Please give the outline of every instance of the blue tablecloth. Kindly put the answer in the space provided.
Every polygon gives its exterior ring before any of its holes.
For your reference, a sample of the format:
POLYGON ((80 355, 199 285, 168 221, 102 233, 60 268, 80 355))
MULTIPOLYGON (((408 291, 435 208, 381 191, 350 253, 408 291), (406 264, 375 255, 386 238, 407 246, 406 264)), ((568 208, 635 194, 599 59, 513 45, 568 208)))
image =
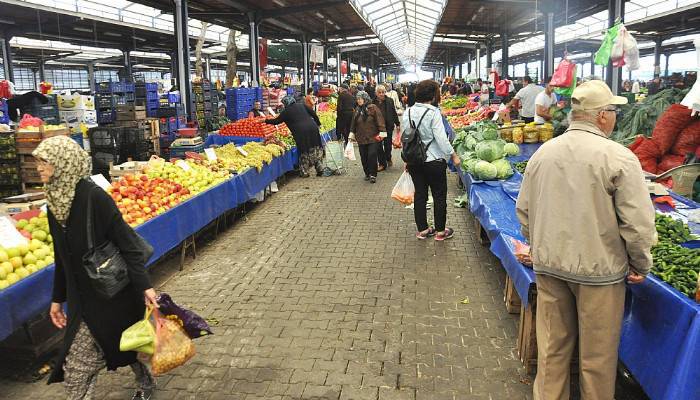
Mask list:
MULTIPOLYGON (((213 145, 222 146, 227 144, 232 143, 238 146, 244 145, 249 142, 262 142, 265 138, 257 137, 250 137, 230 136, 226 136, 212 133, 208 135, 205 141, 205 147, 210 147, 213 145)), ((323 141, 327 141, 332 140, 332 137, 335 133, 335 128, 329 131, 322 134, 323 141)))
MULTIPOLYGON (((247 171, 182 203, 165 213, 135 228, 154 248, 154 254, 147 264, 150 265, 169 251, 175 248, 185 239, 201 229, 223 213, 248 201, 283 174, 294 169, 294 165, 298 162, 298 154, 295 148, 280 157, 274 159, 259 172, 253 169, 247 171)), ((48 309, 51 300, 54 266, 52 265, 0 292, 0 341, 7 337, 24 323, 48 309)))
MULTIPOLYGON (((619 357, 652 400, 700 399, 700 368, 697 363, 700 358, 700 306, 654 276, 650 276, 642 285, 628 286, 619 353, 619 357)), ((535 276, 532 270, 519 263, 515 257, 511 238, 523 240, 515 213, 515 203, 522 178, 518 173, 504 182, 475 183, 470 176, 459 171, 462 180, 468 188, 470 207, 471 211, 480 222, 491 241, 490 249, 499 259, 514 283, 515 288, 524 304, 528 303, 531 292, 535 287, 535 276)), ((687 210, 700 207, 700 205, 672 193, 678 208, 674 213, 681 215, 687 214, 687 210)), ((534 151, 538 146, 521 146, 522 158, 529 149, 534 151)), ((691 229, 697 233, 697 226, 691 225, 691 229)))

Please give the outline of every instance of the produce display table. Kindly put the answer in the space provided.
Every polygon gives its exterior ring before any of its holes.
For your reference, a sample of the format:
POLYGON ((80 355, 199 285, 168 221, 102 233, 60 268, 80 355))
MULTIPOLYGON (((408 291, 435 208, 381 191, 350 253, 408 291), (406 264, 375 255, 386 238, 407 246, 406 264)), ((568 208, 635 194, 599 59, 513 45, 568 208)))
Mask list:
MULTIPOLYGON (((628 285, 619 353, 620 358, 652 400, 700 398, 700 368, 696 365, 700 357, 700 306, 651 274, 641 285, 628 285)), ((521 333, 518 344, 522 361, 529 367, 537 360, 534 333, 536 281, 533 271, 519 263, 515 257, 511 238, 523 240, 515 211, 515 201, 522 177, 519 173, 504 182, 475 183, 468 174, 464 174, 459 170, 460 177, 468 189, 470 209, 491 241, 490 249, 500 260, 522 303, 521 312, 521 333)), ((672 193, 677 205, 676 213, 683 217, 687 211, 700 205, 672 193)), ((516 161, 528 158, 538 146, 521 146, 522 153, 516 161)), ((691 230, 698 232, 697 224, 691 224, 691 230)))
MULTIPOLYGON (((180 204, 168 211, 146 222, 134 229, 154 247, 154 253, 147 265, 151 264, 225 212, 241 205, 252 199, 267 186, 286 172, 293 170, 298 161, 298 152, 295 148, 272 160, 269 165, 265 165, 260 172, 254 169, 250 169, 180 204)), ((0 292, 0 342, 32 318, 47 310, 51 300, 54 266, 51 265, 0 292)))
MULTIPOLYGON (((244 145, 249 142, 261 142, 265 139, 261 137, 252 137, 230 136, 226 136, 214 133, 208 135, 205 141, 205 147, 210 147, 213 145, 222 146, 227 144, 232 143, 238 146, 244 145)), ((331 140, 335 130, 334 129, 330 131, 323 133, 322 136, 324 142, 331 140)))

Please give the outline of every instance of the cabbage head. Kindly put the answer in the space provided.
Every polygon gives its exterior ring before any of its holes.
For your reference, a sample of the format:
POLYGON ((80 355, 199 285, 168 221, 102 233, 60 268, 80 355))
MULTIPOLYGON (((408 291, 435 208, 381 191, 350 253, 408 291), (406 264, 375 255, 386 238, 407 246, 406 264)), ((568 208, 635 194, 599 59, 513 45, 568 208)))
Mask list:
POLYGON ((494 140, 499 138, 499 134, 497 129, 495 125, 488 125, 483 129, 482 136, 484 140, 494 140))
POLYGON ((499 159, 503 157, 503 151, 504 145, 496 140, 489 140, 478 143, 475 148, 476 154, 479 159, 490 162, 499 159))
POLYGON ((478 179, 485 180, 492 180, 496 179, 498 172, 496 166, 484 160, 480 160, 475 163, 474 169, 474 174, 478 179))
POLYGON ((508 143, 504 145, 504 152, 506 156, 516 156, 520 154, 520 149, 518 145, 514 143, 508 143))
POLYGON ((477 139, 471 134, 469 134, 465 140, 465 145, 468 150, 474 150, 477 143, 477 139))
POLYGON ((463 170, 470 174, 475 175, 475 166, 479 160, 474 158, 473 159, 469 159, 465 162, 462 165, 463 170))
POLYGON ((497 179, 506 179, 512 176, 514 172, 509 161, 505 159, 497 159, 492 164, 496 167, 497 171, 497 179))

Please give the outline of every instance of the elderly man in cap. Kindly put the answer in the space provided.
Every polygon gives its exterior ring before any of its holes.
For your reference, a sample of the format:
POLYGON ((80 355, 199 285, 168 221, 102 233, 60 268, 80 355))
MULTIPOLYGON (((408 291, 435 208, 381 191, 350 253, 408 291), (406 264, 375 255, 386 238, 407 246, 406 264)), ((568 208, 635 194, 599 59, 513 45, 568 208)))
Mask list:
POLYGON ((355 99, 349 92, 349 87, 345 84, 341 84, 339 88, 339 93, 337 105, 336 134, 336 140, 343 141, 347 144, 353 114, 355 105, 355 99))
POLYGON ((618 348, 625 297, 625 279, 630 285, 642 282, 652 266, 650 249, 655 239, 654 209, 649 196, 639 161, 629 149, 608 139, 616 123, 616 106, 627 103, 626 98, 615 96, 603 81, 595 80, 580 84, 572 94, 571 124, 565 134, 546 143, 535 153, 527 165, 516 206, 523 236, 530 242, 532 262, 537 284, 537 322, 538 367, 534 387, 534 400, 569 400, 571 358, 578 338, 579 344, 581 399, 586 400, 612 400, 614 396, 618 348))

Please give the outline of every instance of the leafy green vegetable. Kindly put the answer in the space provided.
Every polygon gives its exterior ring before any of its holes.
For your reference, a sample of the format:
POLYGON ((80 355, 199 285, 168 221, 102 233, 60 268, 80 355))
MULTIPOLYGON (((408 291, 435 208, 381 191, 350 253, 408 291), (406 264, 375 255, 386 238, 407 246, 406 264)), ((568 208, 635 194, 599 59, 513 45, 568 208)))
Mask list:
POLYGON ((508 156, 515 156, 520 154, 520 149, 518 145, 514 143, 506 143, 504 146, 504 153, 508 156))
POLYGON ((481 160, 491 162, 495 160, 499 159, 503 157, 503 151, 504 145, 500 142, 496 140, 487 140, 481 142, 476 145, 475 149, 477 157, 481 160))
POLYGON ((624 145, 628 145, 634 140, 637 135, 642 135, 646 137, 650 137, 654 128, 656 121, 671 104, 680 103, 687 93, 689 89, 682 90, 675 88, 669 88, 661 91, 654 95, 648 97, 639 103, 630 104, 621 106, 622 116, 618 121, 616 125, 616 129, 610 137, 613 140, 624 145))
POLYGON ((496 178, 498 173, 496 166, 489 162, 483 160, 479 160, 474 167, 474 171, 475 175, 478 179, 485 180, 492 180, 496 178))
POLYGON ((513 175, 513 170, 509 161, 505 159, 500 159, 493 161, 493 165, 497 168, 497 179, 506 179, 513 175))

